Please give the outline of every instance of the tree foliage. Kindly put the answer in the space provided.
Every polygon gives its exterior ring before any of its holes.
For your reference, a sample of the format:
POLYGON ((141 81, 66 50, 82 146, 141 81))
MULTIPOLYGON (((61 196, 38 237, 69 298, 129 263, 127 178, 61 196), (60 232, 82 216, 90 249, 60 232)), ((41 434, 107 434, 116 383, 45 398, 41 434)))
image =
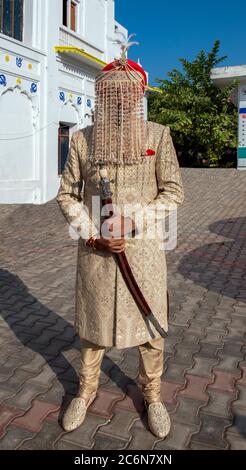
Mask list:
POLYGON ((151 94, 149 101, 149 112, 148 119, 166 125, 170 126, 174 142, 182 163, 188 166, 204 164, 211 167, 226 166, 233 166, 233 162, 226 157, 237 145, 237 124, 238 116, 236 107, 230 101, 231 92, 239 83, 234 79, 230 85, 221 89, 215 86, 211 79, 211 70, 228 57, 218 57, 220 41, 216 40, 211 51, 206 54, 204 50, 200 51, 192 62, 183 58, 179 59, 183 67, 183 73, 175 68, 167 74, 170 79, 159 79, 161 93, 151 94))

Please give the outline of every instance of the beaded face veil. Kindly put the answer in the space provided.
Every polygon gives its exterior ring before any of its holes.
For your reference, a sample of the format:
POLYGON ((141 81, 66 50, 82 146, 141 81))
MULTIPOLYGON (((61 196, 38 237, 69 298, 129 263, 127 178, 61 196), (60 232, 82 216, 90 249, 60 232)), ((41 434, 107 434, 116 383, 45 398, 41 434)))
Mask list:
POLYGON ((96 78, 96 89, 95 114, 92 141, 92 146, 91 161, 95 163, 102 160, 104 163, 123 164, 127 163, 132 164, 138 162, 141 157, 145 154, 145 128, 143 96, 147 82, 146 74, 140 65, 126 58, 126 53, 131 43, 127 42, 121 46, 122 53, 121 58, 107 65, 96 78))

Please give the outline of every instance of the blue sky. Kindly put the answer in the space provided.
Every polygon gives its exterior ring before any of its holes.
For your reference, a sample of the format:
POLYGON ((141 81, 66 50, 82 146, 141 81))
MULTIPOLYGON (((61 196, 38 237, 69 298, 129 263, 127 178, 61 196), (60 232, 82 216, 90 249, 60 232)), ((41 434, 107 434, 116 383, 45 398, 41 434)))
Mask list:
POLYGON ((139 57, 142 65, 149 73, 149 81, 150 85, 156 85, 155 78, 168 78, 167 72, 174 68, 183 69, 178 59, 183 57, 191 61, 200 50, 210 51, 216 38, 221 41, 220 52, 219 56, 228 55, 227 59, 219 65, 224 66, 246 64, 246 0, 197 0, 115 0, 116 8, 116 20, 128 28, 129 34, 137 33, 136 39, 140 42, 140 46, 134 46, 130 49, 129 58, 136 61, 139 57))

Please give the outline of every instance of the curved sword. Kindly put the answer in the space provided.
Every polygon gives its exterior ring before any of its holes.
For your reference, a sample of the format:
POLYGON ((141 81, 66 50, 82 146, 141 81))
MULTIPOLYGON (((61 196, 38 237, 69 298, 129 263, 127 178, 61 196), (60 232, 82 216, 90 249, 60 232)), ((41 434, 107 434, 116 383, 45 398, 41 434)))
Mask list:
MULTIPOLYGON (((117 261, 122 275, 129 290, 132 296, 139 308, 145 316, 153 325, 162 337, 164 338, 167 336, 167 332, 162 328, 159 322, 153 313, 140 288, 135 278, 130 266, 125 252, 123 252, 114 255, 117 261)), ((101 197, 102 205, 112 204, 112 196, 113 194, 110 189, 110 184, 111 182, 108 178, 106 169, 103 162, 99 162, 100 185, 101 187, 101 197)), ((113 211, 111 211, 108 217, 110 217, 113 215, 113 211)))

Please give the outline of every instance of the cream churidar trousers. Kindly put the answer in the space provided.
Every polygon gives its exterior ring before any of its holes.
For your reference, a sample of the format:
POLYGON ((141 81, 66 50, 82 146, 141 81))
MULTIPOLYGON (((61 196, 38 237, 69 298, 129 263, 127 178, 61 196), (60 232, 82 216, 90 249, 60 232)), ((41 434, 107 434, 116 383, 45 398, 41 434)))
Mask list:
MULTIPOLYGON (((143 395, 145 400, 149 403, 156 401, 161 401, 161 376, 163 372, 164 348, 164 338, 158 338, 138 346, 139 352, 139 382, 142 386, 143 395)), ((80 384, 79 395, 87 400, 97 390, 100 376, 100 368, 106 347, 99 346, 82 339, 80 375, 80 384)))

